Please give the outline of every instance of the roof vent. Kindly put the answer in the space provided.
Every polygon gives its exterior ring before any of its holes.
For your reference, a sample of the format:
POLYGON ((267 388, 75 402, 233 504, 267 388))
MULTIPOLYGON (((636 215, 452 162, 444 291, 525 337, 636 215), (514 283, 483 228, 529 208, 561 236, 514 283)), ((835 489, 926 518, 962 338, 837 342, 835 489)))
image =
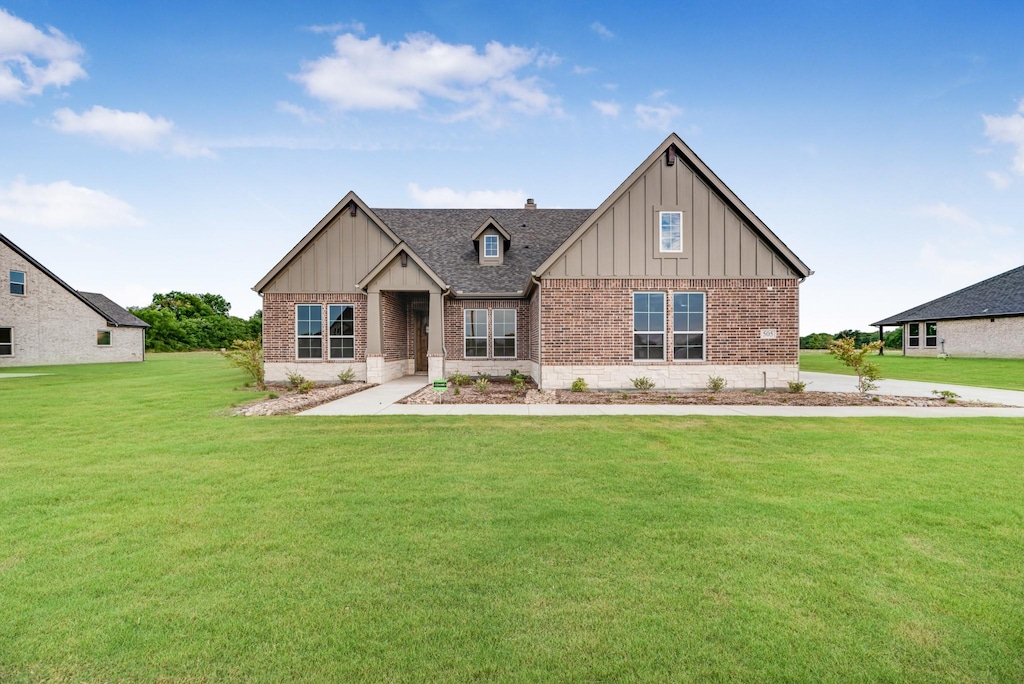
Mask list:
POLYGON ((524 209, 535 209, 538 207, 537 206, 534 199, 533 198, 529 198, 526 202, 524 209))

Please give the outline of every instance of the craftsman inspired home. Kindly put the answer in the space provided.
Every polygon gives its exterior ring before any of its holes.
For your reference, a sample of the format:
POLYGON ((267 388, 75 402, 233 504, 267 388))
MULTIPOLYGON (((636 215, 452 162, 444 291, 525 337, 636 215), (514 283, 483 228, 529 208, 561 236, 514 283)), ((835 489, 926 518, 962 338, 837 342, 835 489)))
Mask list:
POLYGON ((149 325, 101 294, 76 291, 0 233, 0 359, 0 367, 64 364, 142 361, 144 357, 145 330, 149 325))
POLYGON ((291 371, 316 380, 334 380, 345 368, 376 384, 410 373, 426 373, 434 380, 455 371, 498 376, 515 369, 534 378, 544 388, 566 388, 579 376, 593 388, 623 388, 635 377, 649 377, 660 388, 699 388, 713 376, 725 378, 731 387, 778 387, 798 378, 798 285, 812 271, 729 189, 678 136, 672 134, 596 209, 542 209, 529 199, 523 209, 372 209, 351 191, 254 286, 264 303, 264 348, 267 380, 281 380, 291 371))
POLYGON ((874 323, 882 331, 884 327, 899 326, 903 327, 903 348, 906 355, 934 356, 943 354, 964 357, 997 357, 1024 358, 1024 265, 874 323))

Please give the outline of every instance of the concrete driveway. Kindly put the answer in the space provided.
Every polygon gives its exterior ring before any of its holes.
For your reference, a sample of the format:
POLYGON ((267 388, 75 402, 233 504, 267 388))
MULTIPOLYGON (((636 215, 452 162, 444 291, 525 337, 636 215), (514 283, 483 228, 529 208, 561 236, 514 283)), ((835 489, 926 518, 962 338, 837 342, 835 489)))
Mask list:
MULTIPOLYGON (((941 383, 886 379, 877 382, 879 388, 872 393, 888 395, 924 397, 934 397, 933 390, 946 390, 954 392, 963 400, 1005 404, 1009 406, 1024 406, 1024 392, 941 383)), ((827 392, 857 392, 855 376, 813 372, 800 372, 800 380, 807 383, 807 390, 827 392)))

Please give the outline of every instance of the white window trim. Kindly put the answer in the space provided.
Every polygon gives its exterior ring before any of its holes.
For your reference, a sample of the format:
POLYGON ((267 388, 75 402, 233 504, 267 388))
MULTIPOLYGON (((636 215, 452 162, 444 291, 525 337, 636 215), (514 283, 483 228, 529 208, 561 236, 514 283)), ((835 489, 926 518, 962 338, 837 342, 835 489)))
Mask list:
POLYGON ((509 308, 501 308, 497 309, 492 309, 491 322, 491 334, 492 342, 491 349, 493 353, 493 358, 498 359, 514 359, 518 358, 518 335, 517 309, 509 308), (496 338, 493 331, 494 325, 494 319, 493 312, 504 311, 512 313, 513 336, 512 337, 514 350, 514 354, 510 356, 499 356, 493 351, 496 347, 493 342, 497 339, 507 340, 507 337, 496 338))
POLYGON ((908 323, 907 326, 906 336, 907 344, 908 348, 912 347, 915 349, 921 349, 920 338, 922 337, 920 333, 921 333, 920 323, 908 323), (911 335, 911 326, 918 325, 918 335, 911 335), (910 341, 911 339, 915 339, 919 342, 916 344, 911 344, 910 341))
POLYGON ((685 228, 683 220, 683 212, 679 210, 658 211, 658 238, 659 252, 664 253, 668 253, 679 254, 683 252, 684 239, 684 232, 685 228), (679 249, 665 249, 664 244, 664 236, 663 217, 667 214, 675 214, 679 216, 679 249))
POLYGON ((13 296, 17 296, 22 297, 27 296, 27 272, 14 269, 9 269, 8 293, 13 296), (22 282, 20 284, 23 290, 20 294, 12 292, 11 290, 14 284, 15 284, 11 278, 14 273, 20 273, 22 276, 22 282))
POLYGON ((924 334, 921 336, 924 337, 924 343, 923 348, 930 349, 936 349, 938 346, 938 338, 937 321, 927 321, 923 323, 924 329, 924 334), (928 335, 928 325, 935 325, 935 335, 928 335), (934 338, 934 342, 932 344, 928 344, 928 338, 934 338))
POLYGON ((666 292, 660 291, 634 291, 631 296, 632 304, 631 318, 633 331, 630 340, 633 357, 633 363, 665 363, 667 354, 667 317, 666 313, 667 305, 667 296, 666 292), (637 359, 635 355, 636 349, 635 334, 657 334, 657 331, 637 331, 635 328, 636 313, 635 302, 635 294, 653 295, 654 294, 661 295, 663 299, 663 309, 662 313, 663 325, 661 332, 663 340, 662 349, 663 351, 661 359, 637 359))
POLYGON ((483 236, 484 240, 484 258, 499 258, 500 256, 499 244, 497 235, 490 234, 483 236), (493 244, 493 254, 491 253, 489 248, 493 244))
MULTIPOLYGON (((13 357, 15 350, 15 328, 12 326, 0 326, 1 327, 10 330, 10 341, 11 353, 2 355, 2 356, 7 357, 13 357)), ((5 345, 8 343, 2 343, 5 345)))
POLYGON ((97 329, 97 337, 96 346, 101 347, 113 347, 112 331, 108 329, 97 329), (99 337, 100 333, 107 333, 108 337, 108 344, 100 344, 99 337))
POLYGON ((355 305, 347 303, 327 304, 327 355, 329 360, 352 361, 355 359, 355 305), (331 335, 331 324, 333 320, 330 312, 332 307, 346 307, 352 310, 353 314, 353 331, 352 335, 331 335), (340 356, 333 356, 331 341, 334 339, 352 339, 352 357, 340 356))
POLYGON ((295 323, 294 327, 295 333, 295 359, 298 361, 308 361, 323 360, 323 304, 317 303, 297 303, 295 306, 295 323), (321 335, 298 335, 298 325, 299 321, 298 314, 298 309, 302 306, 315 306, 320 308, 320 313, 321 335), (298 342, 300 338, 319 338, 321 342, 321 353, 319 357, 299 357, 299 346, 298 342))
POLYGON ((488 341, 490 329, 490 318, 488 309, 472 309, 466 308, 464 312, 463 331, 464 335, 463 348, 463 360, 490 358, 490 347, 488 341), (467 316, 470 311, 483 312, 484 317, 485 334, 482 336, 466 336, 467 316), (485 342, 486 352, 484 356, 470 356, 466 354, 466 341, 471 339, 477 340, 482 338, 485 342))
POLYGON ((707 292, 688 290, 686 291, 675 291, 670 294, 673 298, 672 303, 672 309, 673 323, 672 330, 673 340, 671 356, 672 361, 678 363, 707 363, 707 292), (674 318, 675 310, 674 294, 699 294, 703 296, 703 304, 702 317, 703 325, 700 331, 691 331, 689 330, 680 332, 675 329, 675 322, 674 318), (674 337, 677 332, 681 334, 692 334, 699 332, 702 334, 702 359, 676 359, 674 337))

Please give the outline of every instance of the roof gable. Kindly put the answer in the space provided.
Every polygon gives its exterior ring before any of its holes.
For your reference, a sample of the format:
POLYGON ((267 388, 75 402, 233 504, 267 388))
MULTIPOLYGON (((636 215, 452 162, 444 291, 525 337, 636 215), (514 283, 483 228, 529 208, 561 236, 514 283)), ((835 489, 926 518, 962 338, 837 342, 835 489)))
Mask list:
POLYGON ((898 325, 907 322, 917 322, 967 318, 977 318, 1024 315, 1024 265, 910 309, 872 324, 874 326, 898 325))
POLYGON ((387 289, 403 289, 411 285, 417 289, 430 282, 441 292, 449 288, 426 263, 410 249, 406 243, 401 242, 390 252, 355 285, 361 289, 366 289, 372 286, 377 280, 382 278, 387 280, 387 289), (395 263, 403 262, 399 269, 408 267, 401 257, 414 262, 414 269, 405 272, 401 270, 395 271, 395 263))

